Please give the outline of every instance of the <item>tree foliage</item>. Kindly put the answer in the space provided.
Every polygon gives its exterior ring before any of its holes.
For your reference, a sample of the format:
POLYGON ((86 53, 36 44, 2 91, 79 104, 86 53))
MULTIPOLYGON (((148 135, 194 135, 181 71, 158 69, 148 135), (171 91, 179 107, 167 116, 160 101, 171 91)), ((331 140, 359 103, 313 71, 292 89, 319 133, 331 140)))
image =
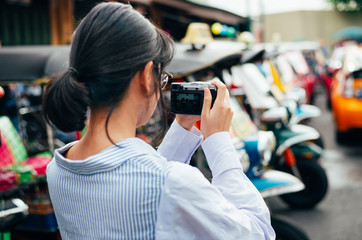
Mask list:
POLYGON ((362 11, 362 0, 328 0, 334 7, 336 9, 339 11, 362 11))

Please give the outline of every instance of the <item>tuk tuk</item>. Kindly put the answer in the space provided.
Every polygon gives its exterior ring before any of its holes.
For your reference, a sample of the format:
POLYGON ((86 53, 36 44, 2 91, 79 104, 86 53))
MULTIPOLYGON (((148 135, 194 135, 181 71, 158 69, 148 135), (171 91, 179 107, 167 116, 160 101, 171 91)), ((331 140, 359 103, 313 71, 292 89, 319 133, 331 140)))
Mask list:
POLYGON ((41 103, 43 86, 50 80, 50 76, 66 69, 67 59, 69 58, 70 46, 17 46, 0 48, 0 86, 5 89, 5 94, 1 100, 0 133, 1 138, 0 153, 0 200, 3 204, 0 213, 1 222, 0 227, 1 236, 10 240, 10 230, 16 227, 17 231, 24 231, 33 235, 37 233, 57 238, 57 223, 47 190, 46 177, 46 167, 50 160, 55 145, 53 128, 44 122, 41 112, 41 103), (8 107, 15 109, 12 115, 5 116, 8 107))

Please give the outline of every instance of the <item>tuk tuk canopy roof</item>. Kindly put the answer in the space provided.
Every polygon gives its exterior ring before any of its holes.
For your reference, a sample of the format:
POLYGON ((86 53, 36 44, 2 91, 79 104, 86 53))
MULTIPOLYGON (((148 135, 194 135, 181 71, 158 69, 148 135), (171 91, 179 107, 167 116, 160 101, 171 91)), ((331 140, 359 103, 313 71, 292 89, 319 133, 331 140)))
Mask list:
MULTIPOLYGON (((0 48, 0 85, 5 85, 11 83, 26 83, 30 84, 41 78, 45 78, 64 71, 69 67, 69 62, 70 46, 51 46, 24 46, 6 47, 0 48)), ((176 54, 168 67, 167 65, 167 71, 171 72, 176 77, 182 77, 212 66, 223 61, 230 59, 240 59, 245 48, 245 44, 239 42, 223 41, 213 41, 206 45, 203 49, 197 50, 192 50, 192 46, 189 44, 176 43, 176 54)))
POLYGON ((170 64, 166 69, 168 71, 173 74, 175 78, 181 78, 188 75, 202 70, 229 59, 241 59, 243 49, 245 49, 245 44, 239 42, 223 41, 214 41, 207 44, 203 49, 197 50, 192 50, 191 44, 186 44, 176 43, 176 53, 173 59, 170 64))
POLYGON ((0 84, 3 85, 10 83, 22 82, 23 83, 31 83, 40 78, 42 78, 61 72, 67 69, 69 60, 70 46, 15 46, 13 47, 4 47, 0 48, 0 84))

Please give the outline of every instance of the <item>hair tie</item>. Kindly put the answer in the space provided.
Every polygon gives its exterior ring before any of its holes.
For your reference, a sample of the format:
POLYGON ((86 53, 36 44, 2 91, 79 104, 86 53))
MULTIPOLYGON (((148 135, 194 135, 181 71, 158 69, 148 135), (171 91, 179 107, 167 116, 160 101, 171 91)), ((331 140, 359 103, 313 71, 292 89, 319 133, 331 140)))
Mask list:
POLYGON ((75 73, 76 77, 78 78, 80 74, 79 73, 75 68, 71 67, 70 66, 69 70, 74 73, 75 73))

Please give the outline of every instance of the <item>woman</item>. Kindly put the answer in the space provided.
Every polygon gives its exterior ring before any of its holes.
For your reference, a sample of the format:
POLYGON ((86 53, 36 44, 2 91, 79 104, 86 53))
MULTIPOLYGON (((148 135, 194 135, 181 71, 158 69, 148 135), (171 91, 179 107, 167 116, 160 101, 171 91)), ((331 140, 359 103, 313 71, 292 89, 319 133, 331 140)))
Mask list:
POLYGON ((173 43, 171 39, 128 5, 117 3, 102 3, 93 8, 76 29, 70 56, 70 69, 48 85, 44 97, 44 110, 46 118, 63 131, 82 130, 89 107, 89 120, 87 133, 80 141, 71 143, 55 151, 54 159, 48 166, 47 173, 50 195, 63 239, 261 239, 274 239, 274 232, 270 225, 270 216, 263 199, 243 173, 228 133, 232 116, 228 93, 224 85, 219 82, 213 82, 218 88, 218 95, 212 110, 210 91, 205 89, 204 107, 201 117, 201 132, 194 128, 194 124, 200 117, 178 115, 157 151, 143 141, 135 137, 136 128, 145 124, 151 117, 162 94, 161 90, 167 83, 169 75, 163 70, 173 57, 173 43), (188 165, 190 158, 203 140, 202 145, 214 177, 211 185, 197 169, 188 165))

